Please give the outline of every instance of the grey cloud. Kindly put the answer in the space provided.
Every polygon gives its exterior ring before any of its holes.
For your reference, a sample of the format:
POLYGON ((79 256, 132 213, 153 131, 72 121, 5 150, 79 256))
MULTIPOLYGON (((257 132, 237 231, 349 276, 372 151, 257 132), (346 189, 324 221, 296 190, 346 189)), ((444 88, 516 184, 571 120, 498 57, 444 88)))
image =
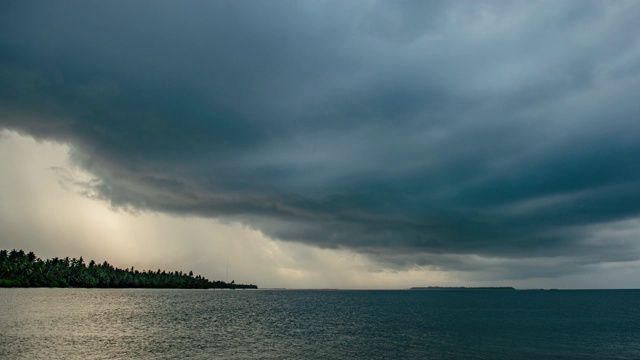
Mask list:
MULTIPOLYGON (((69 143, 73 161, 96 176, 87 193, 120 207, 238 220, 280 239, 333 248, 349 248, 401 267, 429 263, 407 255, 496 256, 509 259, 579 256, 579 260, 556 268, 556 273, 572 272, 592 249, 580 228, 636 217, 640 214, 638 96, 640 45, 637 36, 640 10, 636 2, 570 1, 542 3, 393 2, 284 2, 270 3, 89 3, 68 2, 45 4, 6 2, 0 8, 0 126, 43 138, 69 143)), ((597 261, 628 261, 618 255, 636 245, 622 242, 597 261)), ((447 269, 465 268, 461 262, 450 261, 447 269)), ((512 267, 519 275, 536 272, 512 267)))

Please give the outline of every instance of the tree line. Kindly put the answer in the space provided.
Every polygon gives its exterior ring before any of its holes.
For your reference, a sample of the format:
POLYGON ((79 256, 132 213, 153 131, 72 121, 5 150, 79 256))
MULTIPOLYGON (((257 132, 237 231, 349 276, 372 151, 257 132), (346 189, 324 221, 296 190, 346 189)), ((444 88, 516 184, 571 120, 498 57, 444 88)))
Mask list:
POLYGON ((82 258, 55 258, 43 260, 39 258, 32 252, 26 253, 22 250, 11 250, 13 251, 0 250, 0 287, 73 287, 96 288, 159 288, 204 289, 212 288, 229 289, 257 289, 256 285, 235 284, 235 280, 229 283, 221 281, 211 281, 199 275, 194 276, 192 270, 185 274, 181 271, 168 272, 159 269, 155 271, 150 270, 140 271, 133 267, 122 269, 113 266, 106 261, 100 264, 92 260, 87 264, 82 258))

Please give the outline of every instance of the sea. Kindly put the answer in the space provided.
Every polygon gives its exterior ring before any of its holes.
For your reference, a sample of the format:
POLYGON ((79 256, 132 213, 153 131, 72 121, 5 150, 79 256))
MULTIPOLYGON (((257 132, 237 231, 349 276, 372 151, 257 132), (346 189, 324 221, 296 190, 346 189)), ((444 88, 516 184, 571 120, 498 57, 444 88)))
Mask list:
POLYGON ((25 289, 0 289, 0 358, 5 359, 640 359, 640 290, 478 291, 420 291, 400 290, 378 291, 318 290, 167 290, 145 289, 66 289, 29 288, 25 289))

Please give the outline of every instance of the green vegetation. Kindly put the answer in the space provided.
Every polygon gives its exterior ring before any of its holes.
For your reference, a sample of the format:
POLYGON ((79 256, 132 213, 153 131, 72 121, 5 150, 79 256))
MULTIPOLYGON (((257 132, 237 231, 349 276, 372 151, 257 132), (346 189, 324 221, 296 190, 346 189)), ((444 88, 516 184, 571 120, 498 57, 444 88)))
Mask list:
POLYGON ((235 284, 235 282, 211 281, 199 275, 194 276, 192 271, 185 273, 181 271, 167 272, 163 270, 151 271, 139 271, 133 268, 121 269, 115 268, 106 261, 99 265, 92 260, 86 265, 82 257, 78 259, 65 257, 64 259, 54 258, 43 261, 32 252, 26 253, 22 250, 16 251, 15 249, 10 252, 6 250, 0 250, 0 287, 74 287, 97 288, 170 288, 193 289, 221 288, 234 289, 257 289, 256 285, 235 284))

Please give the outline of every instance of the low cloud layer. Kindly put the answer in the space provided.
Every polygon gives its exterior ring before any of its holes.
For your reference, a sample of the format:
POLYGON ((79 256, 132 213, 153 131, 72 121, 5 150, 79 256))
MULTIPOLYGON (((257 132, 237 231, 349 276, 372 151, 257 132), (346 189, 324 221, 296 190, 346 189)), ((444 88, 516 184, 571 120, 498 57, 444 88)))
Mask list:
POLYGON ((617 231, 622 224, 635 224, 640 214, 640 102, 640 3, 632 1, 470 2, 370 1, 342 2, 289 1, 257 3, 113 3, 66 2, 46 3, 5 2, 0 7, 0 127, 70 145, 70 159, 97 179, 83 184, 85 193, 118 207, 241 222, 275 239, 356 251, 393 267, 429 266, 445 270, 492 269, 509 277, 551 277, 605 264, 640 260, 637 230, 617 231), (474 259, 502 259, 490 266, 474 259))

